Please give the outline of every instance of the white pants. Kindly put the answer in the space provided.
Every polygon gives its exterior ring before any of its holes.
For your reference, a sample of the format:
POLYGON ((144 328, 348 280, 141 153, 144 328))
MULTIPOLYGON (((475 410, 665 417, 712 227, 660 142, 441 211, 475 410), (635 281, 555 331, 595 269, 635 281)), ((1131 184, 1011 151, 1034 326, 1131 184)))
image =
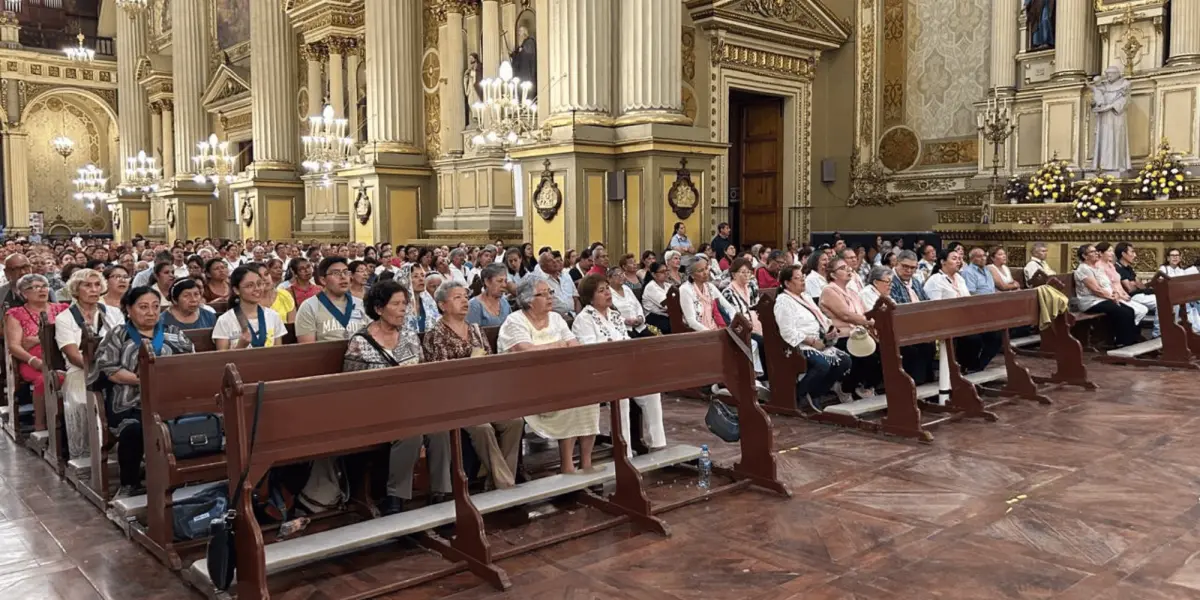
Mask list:
MULTIPOLYGON (((1131 297, 1131 306, 1141 306, 1149 313, 1154 313, 1154 328, 1153 337, 1159 337, 1160 333, 1159 319, 1157 309, 1156 296, 1152 294, 1140 293, 1131 297)), ((1135 320, 1140 321, 1136 315, 1137 308, 1134 308, 1135 312, 1135 320)))
POLYGON ((63 415, 67 436, 69 460, 90 457, 90 446, 89 435, 90 425, 88 421, 87 402, 86 372, 76 368, 70 368, 66 374, 63 384, 63 415))
POLYGON ((1149 309, 1147 306, 1141 303, 1133 301, 1121 301, 1122 305, 1130 307, 1134 312, 1134 324, 1139 325, 1142 320, 1147 316, 1149 309))
MULTIPOLYGON (((634 401, 641 407, 643 430, 640 434, 644 443, 651 448, 660 448, 665 446, 666 442, 660 394, 656 393, 650 395, 635 397, 634 401)), ((619 402, 621 425, 621 432, 627 444, 627 453, 632 457, 632 443, 630 429, 629 406, 629 399, 624 399, 619 402)))

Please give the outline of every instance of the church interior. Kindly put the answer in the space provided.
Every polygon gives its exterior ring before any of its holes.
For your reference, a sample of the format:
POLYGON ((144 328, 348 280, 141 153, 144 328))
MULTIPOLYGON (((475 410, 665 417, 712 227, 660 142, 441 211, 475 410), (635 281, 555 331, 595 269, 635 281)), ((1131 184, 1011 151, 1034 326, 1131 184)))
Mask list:
MULTIPOLYGON (((267 526, 237 540, 239 573, 229 591, 215 589, 204 542, 159 541, 136 524, 154 502, 173 504, 171 489, 139 505, 139 518, 101 508, 59 469, 0 435, 0 597, 22 599, 503 598, 638 600, 1030 600, 1200 600, 1199 412, 1200 274, 1159 270, 1200 264, 1200 0, 0 0, 0 240, 102 239, 105 243, 196 244, 203 240, 310 244, 318 248, 516 246, 562 250, 603 246, 613 258, 672 249, 681 226, 699 245, 728 230, 734 249, 778 249, 898 239, 1004 252, 1015 271, 1036 260, 1061 293, 1086 286, 1077 271, 1098 242, 1137 244, 1128 266, 1158 303, 1154 335, 1127 355, 1092 341, 1113 333, 1081 311, 1037 318, 1048 300, 1028 289, 1005 301, 942 313, 895 310, 877 337, 887 391, 913 388, 914 430, 888 399, 886 416, 868 425, 852 407, 814 415, 767 405, 729 358, 768 352, 760 321, 730 319, 728 337, 694 333, 720 360, 666 339, 644 355, 682 373, 663 394, 661 419, 670 442, 703 448, 714 482, 697 489, 698 453, 682 468, 642 468, 663 456, 652 450, 622 462, 614 409, 603 407, 599 421, 610 442, 617 484, 571 483, 571 501, 538 497, 537 511, 476 509, 456 487, 435 528, 322 550, 321 562, 300 560, 304 539, 267 526), (944 366, 959 350, 944 341, 976 319, 1005 331, 986 382, 944 366), (691 397, 725 376, 750 390, 727 388, 741 441, 714 438, 713 405, 691 397), (917 344, 936 347, 940 379, 926 382, 886 366, 917 344)), ((604 377, 637 392, 625 379, 664 377, 630 347, 626 362, 595 362, 604 377)), ((225 416, 231 464, 258 468, 242 417, 225 416)), ((313 537, 370 523, 354 514, 312 524, 313 537)), ((290 434, 270 426, 266 454, 284 464, 290 434)), ((555 387, 568 363, 520 372, 555 387)), ((228 403, 242 383, 233 369, 215 398, 228 403)), ((553 471, 552 448, 521 469, 553 471)), ((254 408, 250 379, 236 409, 254 408)), ((468 424, 459 413, 428 422, 468 424)), ((578 381, 578 397, 601 393, 578 381)))

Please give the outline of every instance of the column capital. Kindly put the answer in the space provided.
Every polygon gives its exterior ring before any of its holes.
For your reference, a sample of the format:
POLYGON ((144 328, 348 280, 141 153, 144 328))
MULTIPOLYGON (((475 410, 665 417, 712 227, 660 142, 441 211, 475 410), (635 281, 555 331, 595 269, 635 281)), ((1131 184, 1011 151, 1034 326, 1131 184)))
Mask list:
POLYGON ((301 57, 307 61, 321 61, 328 57, 329 50, 324 41, 305 44, 301 44, 300 49, 301 57))
POLYGON ((160 101, 160 107, 161 111, 168 112, 174 112, 174 104, 173 100, 169 99, 165 99, 160 101))
POLYGON ((341 37, 333 36, 325 39, 324 44, 329 54, 338 54, 345 55, 357 52, 358 39, 354 37, 341 37))
POLYGON ((161 115, 163 110, 162 101, 154 101, 149 104, 149 107, 152 114, 157 115, 161 115))

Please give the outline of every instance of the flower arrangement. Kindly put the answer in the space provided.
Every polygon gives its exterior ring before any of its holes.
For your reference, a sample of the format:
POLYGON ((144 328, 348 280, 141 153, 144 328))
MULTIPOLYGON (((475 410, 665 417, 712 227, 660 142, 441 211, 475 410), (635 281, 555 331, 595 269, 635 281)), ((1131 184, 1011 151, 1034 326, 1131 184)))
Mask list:
POLYGON ((1174 194, 1182 195, 1184 191, 1183 183, 1187 173, 1180 162, 1181 154, 1172 151, 1169 142, 1164 139, 1158 150, 1145 164, 1138 175, 1138 192, 1148 197, 1158 200, 1167 200, 1174 194))
POLYGON ((1005 199, 1011 204, 1023 203, 1027 201, 1030 189, 1028 185, 1019 177, 1013 176, 1009 180, 1004 192, 1005 199))
POLYGON ((1086 181, 1075 190, 1075 198, 1074 205, 1076 217, 1081 220, 1087 220, 1093 222, 1114 222, 1121 213, 1120 198, 1121 192, 1117 185, 1117 179, 1111 175, 1100 175, 1086 181))
POLYGON ((1060 160, 1055 157, 1043 165, 1031 178, 1029 184, 1029 196, 1033 199, 1048 203, 1054 203, 1068 198, 1068 187, 1072 174, 1066 160, 1060 160))

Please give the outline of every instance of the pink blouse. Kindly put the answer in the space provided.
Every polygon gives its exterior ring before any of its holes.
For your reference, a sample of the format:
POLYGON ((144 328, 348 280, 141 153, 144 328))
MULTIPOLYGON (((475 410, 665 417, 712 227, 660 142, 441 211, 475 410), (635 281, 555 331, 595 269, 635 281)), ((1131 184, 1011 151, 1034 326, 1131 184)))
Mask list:
MULTIPOLYGON (((830 282, 823 290, 821 294, 821 306, 826 307, 830 299, 835 298, 850 312, 857 315, 866 315, 866 310, 859 295, 830 282)), ((833 323, 840 337, 848 337, 856 325, 841 320, 836 316, 822 309, 833 323)))

